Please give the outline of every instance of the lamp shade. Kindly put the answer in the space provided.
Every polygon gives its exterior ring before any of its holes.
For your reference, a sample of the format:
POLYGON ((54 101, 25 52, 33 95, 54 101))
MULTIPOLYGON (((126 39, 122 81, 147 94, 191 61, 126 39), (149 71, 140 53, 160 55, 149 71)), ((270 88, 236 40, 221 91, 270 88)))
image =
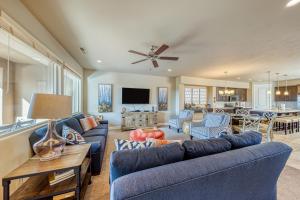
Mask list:
POLYGON ((71 96, 67 96, 51 94, 46 94, 36 93, 34 94, 33 94, 31 99, 30 106, 28 114, 28 118, 35 119, 57 119, 69 117, 72 113, 72 100, 71 96))

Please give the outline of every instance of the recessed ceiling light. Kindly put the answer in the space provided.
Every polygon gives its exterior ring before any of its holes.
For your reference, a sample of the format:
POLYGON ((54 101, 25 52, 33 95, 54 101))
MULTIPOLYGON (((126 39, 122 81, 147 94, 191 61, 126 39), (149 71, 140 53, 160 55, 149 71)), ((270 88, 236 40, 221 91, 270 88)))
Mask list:
POLYGON ((237 80, 240 80, 242 78, 238 77, 237 76, 237 80))
POLYGON ((287 3, 286 7, 290 7, 294 6, 299 3, 300 3, 300 0, 291 0, 287 3))
POLYGON ((102 63, 102 61, 101 60, 97 60, 97 63, 102 63))
POLYGON ((168 69, 168 72, 172 72, 172 69, 168 69))

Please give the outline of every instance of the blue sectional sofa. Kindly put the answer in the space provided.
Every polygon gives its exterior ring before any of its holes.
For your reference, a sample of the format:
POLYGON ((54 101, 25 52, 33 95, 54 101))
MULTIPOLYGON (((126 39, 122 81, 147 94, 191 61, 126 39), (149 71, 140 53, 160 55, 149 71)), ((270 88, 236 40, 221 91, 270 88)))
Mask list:
POLYGON ((183 145, 177 144, 172 144, 157 148, 152 147, 147 150, 126 150, 112 153, 111 158, 111 200, 124 200, 128 199, 133 200, 165 200, 169 199, 176 200, 251 200, 276 200, 276 186, 278 178, 285 165, 288 158, 292 150, 290 147, 282 143, 274 142, 254 145, 250 146, 249 140, 253 138, 257 140, 255 134, 251 133, 244 138, 235 138, 231 140, 224 138, 209 139, 205 141, 190 141, 183 145), (201 156, 197 151, 201 151, 207 156, 201 156), (247 146, 242 148, 237 143, 247 146), (188 151, 189 158, 186 157, 186 151, 188 151), (168 154, 169 151, 173 151, 171 155, 168 154))
MULTIPOLYGON (((84 137, 85 141, 91 144, 92 159, 91 163, 92 167, 92 175, 99 175, 101 171, 101 168, 104 155, 107 137, 108 131, 108 121, 101 121, 101 123, 95 128, 86 132, 84 132, 82 126, 81 128, 80 119, 84 118, 84 115, 80 113, 81 114, 77 114, 70 118, 63 119, 57 122, 56 129, 58 134, 62 136, 62 131, 63 125, 65 125, 75 130, 79 133, 84 137)), ((47 130, 47 126, 43 126, 32 133, 29 139, 31 147, 44 136, 47 130)))

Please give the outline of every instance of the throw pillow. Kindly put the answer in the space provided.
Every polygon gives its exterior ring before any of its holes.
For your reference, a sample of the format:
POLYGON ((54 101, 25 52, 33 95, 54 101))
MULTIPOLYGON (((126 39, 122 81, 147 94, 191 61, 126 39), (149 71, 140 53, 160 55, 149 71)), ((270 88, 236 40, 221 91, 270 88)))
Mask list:
POLYGON ((155 147, 139 149, 126 150, 122 151, 116 151, 111 154, 110 161, 110 181, 112 182, 119 177, 135 172, 164 165, 181 161, 183 161, 184 157, 184 149, 180 144, 176 143, 165 145, 161 147, 155 147))
POLYGON ((96 122, 94 117, 92 116, 88 116, 90 117, 84 117, 86 118, 80 119, 80 121, 81 125, 85 132, 92 129, 97 127, 97 122, 96 122))
POLYGON ((185 151, 185 159, 194 159, 194 158, 206 156, 214 154, 220 153, 231 150, 231 143, 224 139, 220 138, 213 138, 211 139, 200 140, 190 141, 185 141, 182 146, 184 147, 185 151))
POLYGON ((163 140, 151 138, 147 138, 146 141, 151 142, 152 142, 154 147, 157 147, 173 143, 177 143, 181 144, 184 142, 181 140, 163 140))
POLYGON ((140 142, 125 140, 119 139, 115 139, 115 143, 116 149, 117 151, 121 150, 132 149, 139 149, 149 147, 150 147, 154 144, 151 142, 146 141, 144 142, 140 142))
POLYGON ((76 131, 73 129, 69 127, 64 125, 63 128, 62 132, 62 136, 66 139, 67 144, 81 144, 85 143, 85 139, 76 131))
POLYGON ((237 149, 241 148, 258 144, 260 144, 262 140, 262 134, 258 132, 254 131, 246 131, 245 133, 233 135, 223 134, 220 135, 220 138, 223 138, 230 142, 232 146, 232 149, 237 149))

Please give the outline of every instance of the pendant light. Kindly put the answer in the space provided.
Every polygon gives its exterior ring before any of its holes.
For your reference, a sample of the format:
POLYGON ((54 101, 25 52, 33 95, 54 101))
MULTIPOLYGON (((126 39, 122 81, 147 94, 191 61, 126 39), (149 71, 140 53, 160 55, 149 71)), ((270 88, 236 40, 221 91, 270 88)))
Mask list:
POLYGON ((268 89, 267 94, 270 95, 271 95, 272 91, 271 93, 271 72, 269 71, 267 71, 268 77, 268 89))
MULTIPOLYGON (((226 81, 225 89, 224 90, 220 90, 218 91, 219 95, 223 96, 227 96, 234 95, 234 91, 232 88, 231 90, 227 88, 227 85, 228 81, 226 81)), ((227 80, 227 78, 228 72, 226 71, 224 73, 227 80)))
POLYGON ((287 89, 287 76, 285 73, 284 77, 285 75, 285 89, 284 96, 288 96, 289 94, 289 93, 287 89))
POLYGON ((277 87, 276 94, 277 96, 281 95, 281 92, 279 86, 279 73, 276 73, 277 77, 277 87))

